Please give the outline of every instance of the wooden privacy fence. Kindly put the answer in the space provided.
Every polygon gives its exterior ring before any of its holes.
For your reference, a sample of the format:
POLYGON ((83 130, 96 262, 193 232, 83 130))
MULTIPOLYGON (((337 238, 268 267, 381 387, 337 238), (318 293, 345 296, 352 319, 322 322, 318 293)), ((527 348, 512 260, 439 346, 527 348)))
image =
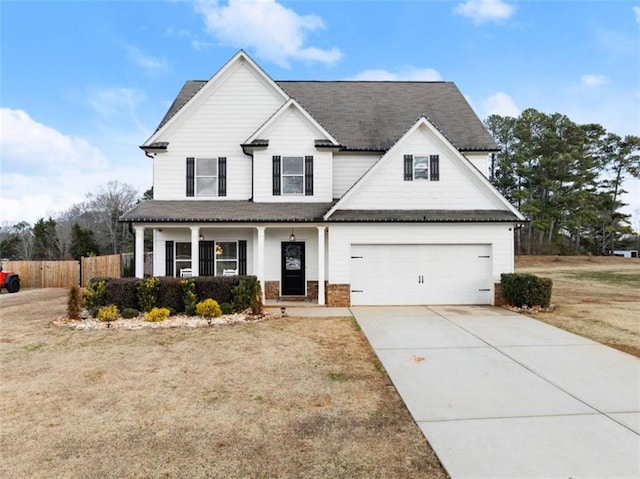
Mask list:
POLYGON ((67 288, 75 285, 86 286, 92 277, 112 277, 117 278, 121 277, 122 263, 120 254, 106 256, 84 257, 79 261, 6 261, 2 262, 4 271, 12 271, 19 274, 22 288, 67 288))
POLYGON ((79 261, 3 261, 3 269, 6 271, 12 271, 19 274, 22 288, 48 288, 69 287, 79 284, 79 261))
POLYGON ((121 278, 122 262, 120 253, 115 255, 88 257, 82 257, 81 260, 82 287, 86 286, 93 277, 106 277, 121 278))

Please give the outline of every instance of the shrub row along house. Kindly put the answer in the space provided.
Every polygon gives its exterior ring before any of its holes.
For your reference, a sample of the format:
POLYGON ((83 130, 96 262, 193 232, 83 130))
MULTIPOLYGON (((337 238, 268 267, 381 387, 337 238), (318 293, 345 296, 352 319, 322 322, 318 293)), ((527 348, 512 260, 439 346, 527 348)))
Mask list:
POLYGON ((153 135, 140 148, 153 159, 154 200, 142 202, 120 219, 133 224, 136 237, 136 276, 143 276, 143 231, 152 229, 155 276, 250 274, 259 278, 266 300, 299 296, 332 306, 388 304, 491 304, 500 274, 514 271, 513 230, 524 218, 494 189, 489 180, 489 155, 498 148, 455 84, 448 82, 273 81, 245 52, 240 51, 208 81, 187 81, 153 135))

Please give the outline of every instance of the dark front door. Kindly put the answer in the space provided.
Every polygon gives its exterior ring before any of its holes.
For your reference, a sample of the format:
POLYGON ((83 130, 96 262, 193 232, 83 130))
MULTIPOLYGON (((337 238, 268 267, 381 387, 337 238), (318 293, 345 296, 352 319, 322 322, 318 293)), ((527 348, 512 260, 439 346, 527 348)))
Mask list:
POLYGON ((282 268, 282 295, 301 296, 305 296, 305 246, 304 242, 283 242, 281 255, 282 261, 281 270, 282 268))

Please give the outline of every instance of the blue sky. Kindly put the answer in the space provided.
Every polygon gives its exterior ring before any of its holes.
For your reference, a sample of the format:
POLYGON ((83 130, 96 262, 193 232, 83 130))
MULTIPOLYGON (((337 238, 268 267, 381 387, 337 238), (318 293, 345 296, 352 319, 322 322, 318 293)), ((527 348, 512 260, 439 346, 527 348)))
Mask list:
MULTIPOLYGON (((287 1, 283 0, 167 1, 0 1, 0 206, 0 225, 60 213, 111 179, 130 184, 142 192, 152 184, 152 164, 138 148, 152 133, 185 80, 208 79, 242 47, 275 80, 303 79, 307 80, 382 79, 455 81, 482 120, 492 113, 515 116, 528 107, 565 114, 578 123, 597 122, 618 135, 640 134, 640 1, 513 1, 509 0, 415 1, 287 1)), ((640 220, 640 180, 628 184, 627 212, 635 214, 634 227, 640 220)))

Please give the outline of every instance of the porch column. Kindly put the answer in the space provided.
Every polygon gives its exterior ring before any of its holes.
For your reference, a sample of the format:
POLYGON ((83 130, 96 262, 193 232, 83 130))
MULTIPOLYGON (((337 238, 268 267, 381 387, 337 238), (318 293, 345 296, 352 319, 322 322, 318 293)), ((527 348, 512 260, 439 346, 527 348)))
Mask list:
POLYGON ((191 231, 191 263, 192 275, 196 277, 199 276, 199 241, 200 227, 196 226, 190 227, 191 231))
POLYGON ((264 268, 265 262, 264 258, 265 252, 265 226, 257 226, 258 240, 257 263, 257 276, 260 283, 261 288, 263 297, 263 302, 265 297, 265 279, 264 268))
POLYGON ((325 305, 325 231, 326 227, 324 226, 317 227, 318 231, 318 305, 325 305))
POLYGON ((144 234, 145 228, 141 226, 135 226, 135 278, 144 278, 144 234))

